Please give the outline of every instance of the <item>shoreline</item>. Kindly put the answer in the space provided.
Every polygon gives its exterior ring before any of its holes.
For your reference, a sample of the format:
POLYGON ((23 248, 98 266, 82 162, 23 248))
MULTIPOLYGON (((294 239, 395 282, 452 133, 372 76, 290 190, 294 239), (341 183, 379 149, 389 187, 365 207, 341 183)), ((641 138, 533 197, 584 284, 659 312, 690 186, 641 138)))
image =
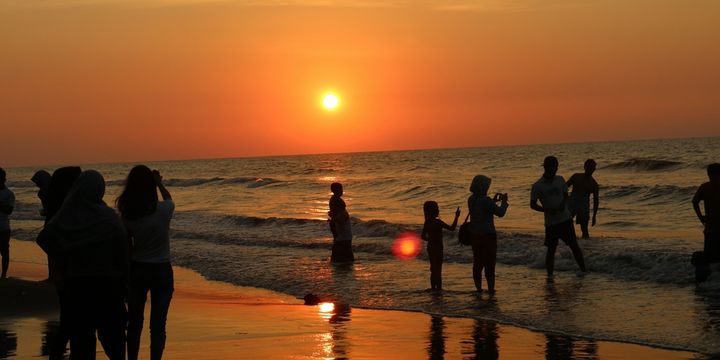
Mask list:
MULTIPOLYGON (((419 311, 370 309, 359 307, 329 310, 316 306, 304 306, 301 299, 264 289, 241 287, 218 281, 208 280, 194 270, 175 266, 175 291, 169 315, 166 357, 172 359, 296 358, 301 359, 318 359, 339 357, 358 358, 409 358, 446 356, 450 358, 479 356, 518 359, 587 357, 597 359, 647 358, 658 359, 695 359, 709 357, 704 354, 635 343, 592 339, 558 333, 534 330, 487 320, 429 314, 419 311)), ((19 357, 42 356, 42 342, 57 317, 53 285, 42 281, 46 270, 42 260, 44 256, 33 242, 12 240, 11 248, 17 260, 10 263, 10 279, 0 281, 0 336, 15 342, 15 350, 2 355, 19 357)), ((149 354, 147 322, 143 334, 141 356, 149 354)))

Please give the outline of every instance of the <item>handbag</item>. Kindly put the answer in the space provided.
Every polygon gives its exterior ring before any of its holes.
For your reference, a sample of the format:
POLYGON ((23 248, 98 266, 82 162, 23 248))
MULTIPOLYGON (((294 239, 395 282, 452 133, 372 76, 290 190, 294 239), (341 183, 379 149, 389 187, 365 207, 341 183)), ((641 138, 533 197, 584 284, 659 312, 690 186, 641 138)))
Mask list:
POLYGON ((470 232, 468 220, 469 220, 471 210, 473 209, 476 202, 478 198, 476 197, 473 201, 469 209, 464 222, 460 225, 458 233, 458 240, 461 245, 471 245, 473 237, 471 232, 470 232))

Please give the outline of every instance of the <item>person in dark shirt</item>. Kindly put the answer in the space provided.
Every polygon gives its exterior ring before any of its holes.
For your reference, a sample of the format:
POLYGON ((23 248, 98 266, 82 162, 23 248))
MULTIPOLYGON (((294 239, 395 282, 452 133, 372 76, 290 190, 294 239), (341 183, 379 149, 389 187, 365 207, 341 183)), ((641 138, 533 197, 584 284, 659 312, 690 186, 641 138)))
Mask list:
POLYGON ((430 278, 431 284, 431 289, 436 290, 442 290, 442 274, 443 252, 443 229, 454 231, 456 227, 460 213, 460 208, 458 207, 455 213, 455 217, 452 225, 448 225, 439 218, 439 207, 436 201, 426 201, 423 207, 425 220, 421 235, 422 239, 428 242, 427 249, 428 256, 430 263, 430 268, 431 274, 430 278))

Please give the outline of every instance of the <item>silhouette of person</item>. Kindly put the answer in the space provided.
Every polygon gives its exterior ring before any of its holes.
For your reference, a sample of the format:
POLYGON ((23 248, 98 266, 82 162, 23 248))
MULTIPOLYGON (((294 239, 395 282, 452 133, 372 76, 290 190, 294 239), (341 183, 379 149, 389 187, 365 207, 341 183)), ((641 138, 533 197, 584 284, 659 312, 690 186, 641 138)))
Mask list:
POLYGON ((173 271, 171 267, 169 229, 175 206, 170 193, 163 184, 161 175, 158 170, 151 171, 146 165, 134 166, 128 175, 125 188, 116 203, 130 238, 131 255, 128 303, 129 318, 127 336, 128 360, 136 360, 138 356, 144 319, 144 312, 148 291, 151 296, 150 327, 150 347, 151 359, 158 360, 162 358, 166 340, 166 322, 174 287, 173 271), (158 189, 164 201, 158 201, 158 189))
POLYGON ((354 255, 352 249, 352 234, 350 218, 349 214, 346 208, 346 204, 342 198, 343 192, 343 188, 342 184, 336 182, 331 184, 331 190, 333 193, 329 201, 329 212, 328 212, 330 228, 333 235, 333 243, 331 257, 331 262, 343 262, 354 261, 354 255))
POLYGON ((591 225, 595 227, 596 221, 596 217, 599 205, 599 185, 593 177, 597 164, 593 159, 587 159, 584 164, 584 173, 574 173, 567 182, 567 187, 572 187, 572 191, 570 195, 570 211, 576 218, 576 223, 580 225, 583 239, 589 239, 588 225, 590 221, 590 207, 589 202, 591 193, 593 196, 593 212, 591 225))
POLYGON ((457 209, 452 225, 448 225, 439 218, 439 207, 437 202, 433 201, 425 201, 423 208, 425 220, 421 234, 421 238, 428 242, 427 249, 428 256, 430 263, 430 269, 431 273, 430 277, 431 287, 432 290, 442 290, 442 275, 443 253, 443 228, 453 232, 456 228, 460 212, 459 206, 457 209))
POLYGON ((571 214, 567 208, 568 188, 562 176, 556 175, 559 164, 557 158, 553 156, 547 156, 543 161, 544 174, 532 187, 531 191, 530 208, 544 214, 545 232, 545 244, 547 251, 545 264, 548 276, 552 276, 554 271, 554 257, 559 240, 562 239, 571 249, 581 271, 586 272, 583 255, 577 241, 571 214))
POLYGON ((62 322, 67 324, 70 336, 71 359, 95 359, 96 333, 109 359, 120 360, 125 358, 125 308, 124 299, 127 275, 128 251, 127 235, 119 216, 103 202, 105 183, 103 177, 96 170, 83 171, 75 182, 61 207, 38 236, 38 243, 51 245, 46 247, 52 256, 56 257, 62 264, 63 299, 64 305, 62 322))
POLYGON ((492 199, 487 195, 491 184, 491 179, 483 175, 478 175, 473 178, 470 188, 472 194, 468 199, 468 203, 470 216, 469 229, 473 237, 472 245, 473 253, 473 275, 474 283, 478 292, 482 292, 482 273, 484 269, 489 293, 495 293, 495 270, 497 250, 497 235, 494 223, 494 216, 503 217, 506 213, 509 204, 507 194, 496 194, 492 199), (497 202, 501 203, 498 207, 497 202))
POLYGON ((0 256, 2 259, 2 270, 0 278, 6 278, 10 259, 10 241, 11 229, 9 219, 9 215, 13 212, 15 204, 15 196, 13 192, 6 187, 6 171, 0 167, 0 256))
POLYGON ((720 163, 714 163, 707 166, 707 174, 710 180, 702 184, 698 189, 692 200, 694 210, 699 220, 704 226, 704 250, 703 252, 706 263, 720 262, 720 163), (700 202, 704 203, 705 214, 701 211, 700 202))
MULTIPOLYGON (((50 237, 46 237, 42 239, 38 236, 37 243, 48 256, 48 277, 55 285, 60 307, 60 312, 59 316, 60 324, 56 337, 50 345, 50 360, 63 359, 70 337, 69 323, 65 318, 67 301, 64 297, 64 286, 62 276, 62 260, 59 249, 60 248, 59 239, 50 237)), ((45 205, 45 227, 54 216, 62 205, 74 183, 81 173, 81 167, 60 167, 53 172, 48 188, 45 205)))
POLYGON ((51 175, 47 171, 43 170, 38 170, 40 171, 35 172, 31 179, 32 182, 36 185, 38 189, 37 196, 40 199, 42 207, 40 211, 40 215, 44 217, 46 216, 47 199, 50 183, 52 179, 51 175))

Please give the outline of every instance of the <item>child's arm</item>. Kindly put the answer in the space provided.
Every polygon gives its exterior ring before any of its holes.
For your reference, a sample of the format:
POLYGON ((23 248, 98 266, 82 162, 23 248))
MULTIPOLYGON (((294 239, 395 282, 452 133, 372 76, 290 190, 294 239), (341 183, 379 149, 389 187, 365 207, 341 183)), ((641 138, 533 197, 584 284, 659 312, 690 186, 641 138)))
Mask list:
POLYGON ((443 228, 447 229, 451 231, 454 231, 457 225, 458 219, 460 215, 460 208, 458 207, 456 211, 454 220, 452 224, 453 225, 448 225, 440 220, 439 220, 441 223, 443 228))

